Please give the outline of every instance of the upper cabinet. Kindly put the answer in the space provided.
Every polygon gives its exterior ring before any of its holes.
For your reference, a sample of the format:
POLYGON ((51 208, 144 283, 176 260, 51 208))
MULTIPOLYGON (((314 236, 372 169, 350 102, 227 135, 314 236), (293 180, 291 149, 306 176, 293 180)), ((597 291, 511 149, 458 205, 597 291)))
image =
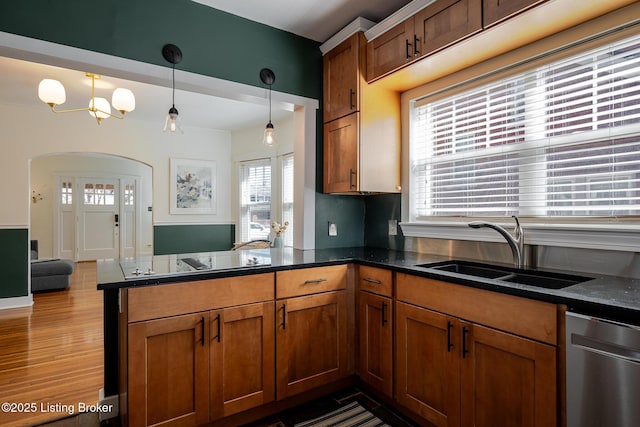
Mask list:
POLYGON ((324 105, 324 122, 328 122, 359 110, 360 102, 360 85, 359 78, 360 56, 359 51, 360 47, 359 38, 352 36, 333 49, 324 56, 323 61, 324 105))
POLYGON ((325 54, 323 59, 324 77, 324 99, 323 192, 328 193, 352 194, 400 192, 400 94, 375 84, 367 84, 365 77, 366 63, 366 41, 362 32, 356 32, 325 54))
POLYGON ((483 25, 485 28, 501 21, 523 10, 541 3, 546 0, 512 0, 508 1, 500 0, 483 0, 483 25))
POLYGON ((371 81, 402 66, 445 47, 482 29, 482 5, 481 0, 440 0, 431 4, 396 26, 370 41, 367 46, 367 80, 371 81))

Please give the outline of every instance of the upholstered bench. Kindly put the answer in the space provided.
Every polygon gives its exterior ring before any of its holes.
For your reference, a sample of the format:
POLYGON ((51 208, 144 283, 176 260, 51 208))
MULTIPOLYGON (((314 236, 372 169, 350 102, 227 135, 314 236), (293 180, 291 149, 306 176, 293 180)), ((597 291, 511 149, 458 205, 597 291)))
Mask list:
POLYGON ((52 290, 62 290, 67 288, 70 283, 70 277, 74 270, 74 262, 66 259, 44 259, 40 260, 31 260, 31 291, 34 292, 52 290))

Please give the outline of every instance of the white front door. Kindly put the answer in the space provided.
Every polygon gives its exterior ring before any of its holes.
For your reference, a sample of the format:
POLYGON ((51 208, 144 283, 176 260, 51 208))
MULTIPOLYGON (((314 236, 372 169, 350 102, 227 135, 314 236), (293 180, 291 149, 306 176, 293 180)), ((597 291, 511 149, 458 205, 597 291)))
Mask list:
POLYGON ((79 178, 78 183, 78 193, 77 206, 78 210, 77 235, 77 257, 78 261, 87 260, 94 260, 104 258, 119 258, 120 240, 119 235, 120 217, 119 204, 120 200, 119 183, 118 179, 98 178, 79 178))

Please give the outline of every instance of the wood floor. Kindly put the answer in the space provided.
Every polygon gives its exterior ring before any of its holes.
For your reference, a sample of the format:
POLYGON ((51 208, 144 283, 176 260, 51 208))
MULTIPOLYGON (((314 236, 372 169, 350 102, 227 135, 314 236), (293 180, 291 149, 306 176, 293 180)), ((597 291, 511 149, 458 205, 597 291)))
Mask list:
POLYGON ((103 387, 103 293, 96 290, 96 264, 92 262, 77 263, 71 279, 71 284, 68 290, 34 294, 34 305, 29 308, 0 310, 0 403, 10 402, 19 405, 25 405, 34 412, 8 412, 0 409, 0 426, 30 426, 40 424, 69 415, 69 411, 78 412, 79 403, 94 404, 98 402, 99 389, 103 387))

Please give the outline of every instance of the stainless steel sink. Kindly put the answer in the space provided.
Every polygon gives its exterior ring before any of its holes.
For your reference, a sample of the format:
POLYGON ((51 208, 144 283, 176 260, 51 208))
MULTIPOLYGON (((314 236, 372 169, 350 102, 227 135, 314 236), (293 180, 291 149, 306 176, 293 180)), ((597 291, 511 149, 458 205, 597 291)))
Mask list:
POLYGON ((532 270, 519 269, 467 261, 457 260, 415 265, 421 267, 473 277, 491 279, 543 288, 554 289, 560 289, 587 281, 593 279, 588 277, 558 273, 532 270))

